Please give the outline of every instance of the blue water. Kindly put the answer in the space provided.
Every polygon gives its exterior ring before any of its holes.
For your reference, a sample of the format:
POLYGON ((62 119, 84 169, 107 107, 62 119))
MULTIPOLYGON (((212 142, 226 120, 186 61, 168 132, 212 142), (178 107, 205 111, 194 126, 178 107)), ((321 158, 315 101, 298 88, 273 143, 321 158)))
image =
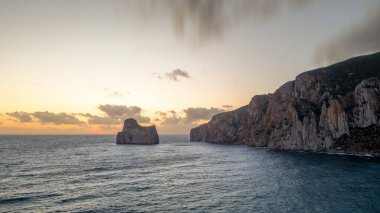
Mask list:
POLYGON ((159 145, 142 146, 136 145, 115 145, 115 136, 0 136, 0 212, 84 212, 88 211, 103 212, 117 211, 124 212, 160 212, 164 211, 177 212, 380 212, 380 160, 362 157, 292 152, 282 152, 235 145, 223 145, 204 143, 188 142, 188 136, 161 136, 159 145))

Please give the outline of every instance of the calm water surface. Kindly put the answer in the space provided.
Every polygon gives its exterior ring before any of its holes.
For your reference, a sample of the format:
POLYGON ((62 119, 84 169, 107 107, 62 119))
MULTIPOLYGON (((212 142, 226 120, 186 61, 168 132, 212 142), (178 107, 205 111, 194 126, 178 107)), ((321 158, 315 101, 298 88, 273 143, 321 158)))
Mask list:
POLYGON ((235 145, 224 145, 188 142, 188 136, 161 136, 159 145, 144 146, 132 145, 115 145, 115 136, 0 136, 0 212, 84 212, 88 211, 101 212, 119 211, 126 212, 160 212, 164 211, 177 212, 380 212, 380 161, 370 158, 307 153, 281 152, 235 145))

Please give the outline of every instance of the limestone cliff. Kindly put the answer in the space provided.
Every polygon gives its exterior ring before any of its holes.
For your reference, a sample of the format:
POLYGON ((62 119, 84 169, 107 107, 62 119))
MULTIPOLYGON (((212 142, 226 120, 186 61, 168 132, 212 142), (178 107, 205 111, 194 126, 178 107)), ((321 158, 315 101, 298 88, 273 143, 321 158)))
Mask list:
POLYGON ((119 132, 117 135, 116 144, 158 144, 159 142, 159 137, 156 130, 155 126, 143 127, 139 125, 135 119, 130 118, 125 120, 122 132, 119 132))
POLYGON ((369 153, 375 154, 380 152, 380 52, 350 59, 327 67, 305 72, 297 76, 295 80, 286 83, 272 94, 254 96, 249 104, 236 110, 215 115, 209 122, 191 130, 190 135, 191 141, 203 141, 221 143, 232 143, 245 144, 250 146, 265 147, 280 149, 287 149, 317 151, 337 151, 369 153))

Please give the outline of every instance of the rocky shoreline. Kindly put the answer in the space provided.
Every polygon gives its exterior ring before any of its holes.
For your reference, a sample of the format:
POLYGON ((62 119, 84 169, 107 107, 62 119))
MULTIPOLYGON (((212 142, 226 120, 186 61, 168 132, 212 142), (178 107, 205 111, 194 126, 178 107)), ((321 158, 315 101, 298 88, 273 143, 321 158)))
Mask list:
POLYGON ((320 152, 337 152, 370 154, 376 156, 380 153, 380 52, 369 55, 357 57, 326 67, 302 73, 293 80, 284 84, 272 94, 254 96, 249 104, 233 111, 217 114, 207 123, 192 129, 190 133, 190 141, 202 141, 218 143, 230 143, 243 144, 255 147, 265 147, 283 150, 298 150, 320 152))

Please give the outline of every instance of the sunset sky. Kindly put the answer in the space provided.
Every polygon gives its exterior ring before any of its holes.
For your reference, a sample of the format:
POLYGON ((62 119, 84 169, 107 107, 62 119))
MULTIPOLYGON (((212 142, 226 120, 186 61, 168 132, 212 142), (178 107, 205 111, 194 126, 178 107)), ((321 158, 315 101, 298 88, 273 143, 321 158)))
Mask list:
POLYGON ((380 51, 380 0, 234 0, 59 0, 0 0, 0 134, 113 134, 120 130, 124 119, 132 116, 145 125, 156 124, 160 134, 187 134, 191 128, 210 119, 214 114, 246 105, 254 95, 272 92, 282 84, 295 78, 297 74, 358 55, 380 51))

